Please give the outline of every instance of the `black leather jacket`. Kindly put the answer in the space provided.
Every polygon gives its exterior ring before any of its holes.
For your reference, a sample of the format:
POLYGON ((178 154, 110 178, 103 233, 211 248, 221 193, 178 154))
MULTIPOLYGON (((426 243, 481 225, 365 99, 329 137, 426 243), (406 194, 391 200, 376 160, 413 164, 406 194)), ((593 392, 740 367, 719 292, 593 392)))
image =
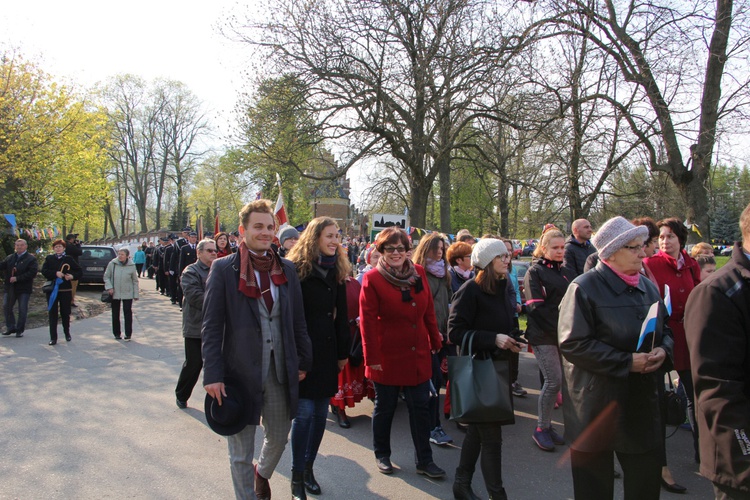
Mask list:
POLYGON ((0 264, 0 271, 5 271, 5 289, 9 290, 13 287, 16 294, 32 293, 34 279, 38 271, 38 262, 35 256, 27 251, 20 258, 15 252, 8 256, 0 264), (18 279, 15 283, 10 283, 10 278, 14 276, 18 279))
MULTIPOLYGON (((564 376, 563 392, 566 435, 575 450, 590 452, 612 450, 628 453, 643 453, 658 447, 663 440, 657 387, 663 372, 644 374, 630 372, 642 325, 652 305, 659 302, 654 346, 663 348, 668 356, 661 368, 670 370, 673 344, 671 333, 665 323, 668 316, 656 286, 642 275, 636 287, 629 286, 601 261, 594 269, 576 278, 570 286, 560 306, 558 329, 564 376), (584 432, 586 437, 578 439, 584 432)), ((653 335, 648 334, 639 352, 650 352, 653 335)))

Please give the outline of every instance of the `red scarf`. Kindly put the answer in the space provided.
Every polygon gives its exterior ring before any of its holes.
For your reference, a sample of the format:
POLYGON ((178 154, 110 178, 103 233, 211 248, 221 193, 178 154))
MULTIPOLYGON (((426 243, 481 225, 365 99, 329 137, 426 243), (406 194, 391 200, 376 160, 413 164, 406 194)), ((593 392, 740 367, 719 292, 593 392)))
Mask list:
POLYGON ((271 250, 266 251, 266 254, 262 256, 255 254, 248 250, 244 240, 240 244, 238 252, 240 253, 240 277, 238 290, 250 298, 261 299, 261 291, 254 272, 256 270, 259 272, 269 272, 271 280, 277 287, 287 282, 287 278, 284 273, 282 264, 279 256, 271 250))

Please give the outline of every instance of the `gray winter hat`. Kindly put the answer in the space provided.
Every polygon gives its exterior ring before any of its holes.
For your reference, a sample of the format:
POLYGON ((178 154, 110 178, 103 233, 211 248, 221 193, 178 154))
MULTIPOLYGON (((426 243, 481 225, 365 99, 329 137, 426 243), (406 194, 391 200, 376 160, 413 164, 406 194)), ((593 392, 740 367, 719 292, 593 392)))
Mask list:
POLYGON ((478 241, 473 247, 471 257, 471 262, 472 266, 482 269, 486 268, 492 261, 495 257, 508 254, 507 248, 504 242, 500 240, 492 238, 485 238, 478 241))
POLYGON ((593 244, 598 250, 598 254, 600 259, 606 260, 632 240, 639 238, 644 242, 648 237, 648 228, 645 226, 635 226, 626 219, 621 216, 617 216, 605 222, 596 233, 591 240, 593 244))
POLYGON ((288 226, 280 231, 278 237, 280 245, 284 246, 283 245, 286 240, 292 238, 299 238, 300 235, 296 228, 292 226, 288 226))

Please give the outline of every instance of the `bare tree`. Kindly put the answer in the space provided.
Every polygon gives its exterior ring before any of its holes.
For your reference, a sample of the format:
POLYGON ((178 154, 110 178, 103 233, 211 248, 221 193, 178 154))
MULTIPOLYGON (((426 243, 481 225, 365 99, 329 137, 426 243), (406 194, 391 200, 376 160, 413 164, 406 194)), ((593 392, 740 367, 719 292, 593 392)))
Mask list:
POLYGON ((542 4, 551 9, 539 25, 552 26, 549 36, 569 34, 584 38, 603 55, 615 64, 621 77, 638 96, 639 105, 627 108, 613 94, 599 95, 617 109, 644 148, 651 171, 666 172, 678 188, 687 206, 687 220, 697 223, 707 238, 709 225, 707 182, 711 168, 718 123, 729 115, 743 110, 747 104, 748 77, 745 69, 739 70, 732 59, 747 54, 748 39, 745 3, 728 0, 677 2, 666 0, 637 3, 626 1, 553 0, 542 4))
MULTIPOLYGON (((234 26, 235 32, 256 47, 265 49, 266 68, 278 74, 290 72, 304 83, 312 116, 317 116, 316 128, 323 140, 335 142, 340 150, 347 152, 340 157, 339 173, 366 157, 385 152, 408 171, 410 215, 414 225, 424 226, 428 196, 439 173, 444 184, 448 185, 450 160, 456 139, 477 114, 488 114, 487 108, 474 109, 473 105, 498 68, 503 67, 522 46, 521 38, 504 34, 506 22, 512 26, 515 20, 507 11, 502 18, 494 9, 495 4, 481 0, 423 0, 417 1, 341 0, 301 3, 291 0, 277 0, 266 22, 251 23, 246 27, 234 26)), ((447 209, 450 202, 449 191, 444 190, 440 201, 445 203, 443 223, 450 227, 447 209)))

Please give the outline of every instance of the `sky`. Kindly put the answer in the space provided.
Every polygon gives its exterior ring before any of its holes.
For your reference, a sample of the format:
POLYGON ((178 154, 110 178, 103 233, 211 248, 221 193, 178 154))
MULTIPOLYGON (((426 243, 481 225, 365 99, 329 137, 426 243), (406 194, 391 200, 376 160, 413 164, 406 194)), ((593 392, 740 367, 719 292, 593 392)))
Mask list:
POLYGON ((24 2, 6 2, 0 12, 0 43, 6 48, 16 48, 28 59, 39 61, 42 68, 56 78, 87 88, 116 74, 132 73, 149 80, 162 77, 183 82, 203 101, 210 117, 220 136, 228 132, 228 122, 239 91, 242 86, 242 68, 247 67, 248 50, 243 44, 231 41, 219 33, 218 27, 234 12, 240 12, 245 8, 235 0, 212 0, 208 2, 180 2, 172 0, 134 0, 124 3, 78 0, 66 1, 31 0, 24 2))

